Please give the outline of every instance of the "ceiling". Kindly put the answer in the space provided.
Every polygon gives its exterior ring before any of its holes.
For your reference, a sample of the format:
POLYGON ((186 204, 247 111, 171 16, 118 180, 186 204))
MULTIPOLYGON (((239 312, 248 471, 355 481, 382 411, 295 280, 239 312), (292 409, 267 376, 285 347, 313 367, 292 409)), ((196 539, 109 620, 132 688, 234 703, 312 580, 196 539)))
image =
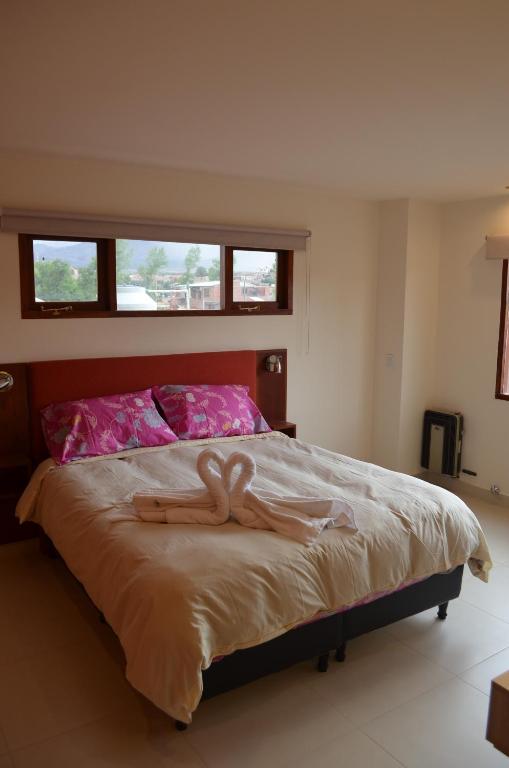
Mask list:
POLYGON ((357 196, 373 198, 412 196, 434 199, 461 199, 501 193, 509 182, 509 0, 8 0, 0 0, 0 147, 58 153, 329 186, 357 196))

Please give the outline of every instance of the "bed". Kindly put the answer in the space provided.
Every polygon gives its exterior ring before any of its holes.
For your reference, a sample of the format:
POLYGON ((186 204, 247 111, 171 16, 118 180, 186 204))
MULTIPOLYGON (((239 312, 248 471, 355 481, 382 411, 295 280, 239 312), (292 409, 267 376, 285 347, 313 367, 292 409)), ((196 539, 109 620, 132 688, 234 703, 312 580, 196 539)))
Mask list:
MULTIPOLYGON (((338 662, 344 658, 347 639, 437 605, 440 618, 445 618, 447 602, 460 594, 463 565, 467 563, 474 574, 485 580, 491 564, 484 537, 473 514, 457 497, 438 487, 304 443, 276 432, 250 436, 184 441, 158 448, 146 448, 57 467, 48 458, 39 465, 18 509, 20 518, 37 521, 118 636, 126 657, 126 674, 131 684, 182 725, 190 722, 199 701, 306 658, 319 657, 319 669, 326 670, 329 652, 335 651, 338 662), (130 501, 135 490, 196 485, 196 457, 202 449, 212 446, 226 457, 239 448, 254 457, 258 471, 255 482, 260 490, 298 495, 339 495, 353 506, 358 530, 342 528, 325 531, 311 548, 272 532, 247 529, 233 521, 220 526, 170 525, 140 522, 130 501)), ((264 374, 263 352, 247 352, 29 364, 32 446, 37 461, 45 457, 37 412, 48 402, 138 389, 158 383, 222 383, 226 380, 248 384, 259 405, 280 408, 269 417, 284 420, 285 380, 264 374), (280 387, 278 396, 270 393, 270 386, 280 387)))

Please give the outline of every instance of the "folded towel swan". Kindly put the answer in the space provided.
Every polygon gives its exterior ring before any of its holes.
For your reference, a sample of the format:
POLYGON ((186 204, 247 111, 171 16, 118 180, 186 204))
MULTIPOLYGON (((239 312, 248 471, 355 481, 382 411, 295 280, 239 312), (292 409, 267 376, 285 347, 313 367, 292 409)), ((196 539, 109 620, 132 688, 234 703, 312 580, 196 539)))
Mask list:
POLYGON ((335 498, 290 497, 255 493, 251 487, 256 474, 255 460, 247 453, 235 452, 226 460, 216 451, 207 448, 199 454, 197 461, 197 471, 207 490, 147 490, 133 495, 133 501, 136 511, 143 520, 153 522, 180 523, 196 523, 208 525, 218 525, 227 521, 231 514, 241 525, 256 529, 271 530, 308 545, 313 543, 325 528, 345 526, 356 529, 352 508, 346 501, 335 498), (238 469, 238 475, 234 479, 234 474, 238 469))
POLYGON ((250 488, 256 473, 256 465, 252 457, 245 453, 235 452, 226 463, 223 476, 230 495, 230 506, 232 514, 239 523, 247 527, 274 531, 308 545, 313 543, 325 528, 338 527, 342 526, 356 528, 352 508, 347 502, 336 498, 290 497, 256 493, 250 488), (236 480, 232 482, 232 476, 237 467, 241 468, 236 480))
POLYGON ((199 454, 197 461, 197 471, 206 489, 193 489, 155 490, 140 491, 133 496, 133 503, 136 511, 142 520, 150 522, 183 523, 194 523, 208 525, 219 525, 224 523, 230 518, 230 508, 229 497, 223 481, 223 475, 225 460, 217 451, 206 449, 199 454))

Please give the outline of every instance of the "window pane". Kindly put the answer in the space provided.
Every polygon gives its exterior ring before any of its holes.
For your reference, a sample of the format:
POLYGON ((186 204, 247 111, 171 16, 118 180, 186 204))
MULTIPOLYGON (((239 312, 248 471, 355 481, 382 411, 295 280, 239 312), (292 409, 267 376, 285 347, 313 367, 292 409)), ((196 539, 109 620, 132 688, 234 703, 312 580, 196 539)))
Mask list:
POLYGON ((221 251, 220 246, 216 245, 130 240, 116 240, 116 253, 117 303, 118 310, 130 311, 221 310, 221 296, 220 267, 221 251))
POLYGON ((33 240, 35 296, 37 302, 94 302, 98 300, 97 261, 97 243, 89 242, 54 240, 33 240))
POLYGON ((259 251, 233 250, 233 301, 238 302, 255 301, 253 302, 276 301, 277 269, 277 252, 259 251))

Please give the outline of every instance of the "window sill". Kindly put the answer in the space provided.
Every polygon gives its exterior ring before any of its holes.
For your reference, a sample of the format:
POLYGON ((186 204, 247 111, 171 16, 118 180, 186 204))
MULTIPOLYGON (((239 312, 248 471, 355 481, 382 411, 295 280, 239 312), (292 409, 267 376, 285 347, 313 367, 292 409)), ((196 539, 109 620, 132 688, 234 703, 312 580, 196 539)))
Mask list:
POLYGON ((43 319, 47 320, 66 319, 107 318, 138 317, 217 317, 226 316, 247 317, 275 315, 290 315, 294 312, 289 309, 267 309, 247 312, 236 309, 228 310, 187 310, 165 311, 87 311, 59 312, 55 314, 50 311, 43 312, 31 310, 22 311, 22 319, 43 319))

